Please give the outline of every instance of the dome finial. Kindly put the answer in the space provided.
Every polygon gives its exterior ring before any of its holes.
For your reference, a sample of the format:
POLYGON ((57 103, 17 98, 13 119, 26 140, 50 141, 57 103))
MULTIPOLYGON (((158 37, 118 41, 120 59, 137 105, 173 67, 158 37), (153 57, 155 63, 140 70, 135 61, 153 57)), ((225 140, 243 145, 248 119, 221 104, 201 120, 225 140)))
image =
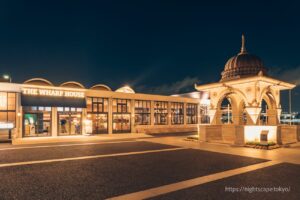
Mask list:
POLYGON ((243 33, 242 35, 242 39, 241 52, 239 53, 246 53, 245 42, 245 37, 243 33))

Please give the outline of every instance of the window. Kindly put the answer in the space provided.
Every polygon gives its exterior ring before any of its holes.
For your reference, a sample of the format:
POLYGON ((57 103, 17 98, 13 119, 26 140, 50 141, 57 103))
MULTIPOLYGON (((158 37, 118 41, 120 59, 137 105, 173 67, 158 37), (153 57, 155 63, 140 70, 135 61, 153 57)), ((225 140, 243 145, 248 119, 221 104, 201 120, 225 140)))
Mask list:
POLYGON ((6 123, 4 124, 11 123, 13 124, 13 127, 15 127, 16 115, 16 93, 10 92, 0 92, 0 123, 6 123))
POLYGON ((130 111, 131 107, 131 100, 127 99, 113 99, 113 133, 127 133, 131 132, 131 115, 130 111))
POLYGON ((187 103, 186 108, 186 116, 187 124, 196 124, 197 122, 198 105, 197 104, 187 103))
POLYGON ((171 105, 171 120, 172 124, 184 124, 184 111, 183 113, 184 108, 184 104, 182 103, 172 102, 171 105))
POLYGON ((108 133, 108 100, 107 98, 89 97, 87 99, 87 107, 88 119, 92 121, 92 133, 95 134, 108 133))
POLYGON ((23 108, 23 137, 27 137, 51 136, 51 107, 25 106, 23 108))
POLYGON ((82 108, 66 107, 59 107, 57 108, 58 114, 58 135, 62 136, 65 135, 77 135, 81 134, 82 128, 82 108))
POLYGON ((132 100, 127 99, 113 99, 113 112, 116 113, 130 113, 130 105, 131 107, 130 102, 132 100))
POLYGON ((108 99, 106 98, 90 97, 88 97, 87 100, 87 112, 90 113, 107 113, 108 111, 108 99))
POLYGON ((159 101, 155 101, 154 104, 154 124, 157 125, 167 125, 168 123, 167 117, 168 115, 168 102, 159 101))
POLYGON ((150 117, 151 103, 150 101, 140 100, 136 100, 135 103, 135 124, 138 125, 150 125, 150 117))

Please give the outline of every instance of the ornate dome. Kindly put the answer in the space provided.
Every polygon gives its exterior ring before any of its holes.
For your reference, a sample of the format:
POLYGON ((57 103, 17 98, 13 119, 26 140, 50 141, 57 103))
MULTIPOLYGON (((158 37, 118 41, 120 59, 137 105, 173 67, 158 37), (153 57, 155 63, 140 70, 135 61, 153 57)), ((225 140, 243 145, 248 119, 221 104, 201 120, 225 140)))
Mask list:
POLYGON ((242 36, 242 45, 241 50, 239 54, 235 56, 230 58, 225 65, 224 71, 223 71, 221 75, 222 75, 221 82, 229 80, 233 80, 235 79, 253 76, 255 76, 261 73, 263 74, 261 75, 266 75, 266 71, 267 71, 263 64, 262 60, 258 57, 247 52, 245 46, 245 39, 243 34, 242 36))

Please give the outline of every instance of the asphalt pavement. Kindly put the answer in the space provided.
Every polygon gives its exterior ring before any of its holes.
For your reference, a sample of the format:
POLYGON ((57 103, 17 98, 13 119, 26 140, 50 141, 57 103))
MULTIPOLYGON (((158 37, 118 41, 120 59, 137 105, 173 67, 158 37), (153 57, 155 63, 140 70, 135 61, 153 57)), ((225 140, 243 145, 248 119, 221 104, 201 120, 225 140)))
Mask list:
MULTIPOLYGON (((115 142, 90 143, 86 144, 81 143, 22 146, 11 146, 12 150, 6 147, 0 148, 0 199, 71 199, 103 199, 144 190, 194 178, 264 162, 268 160, 186 148, 180 149, 175 145, 168 145, 145 141, 119 141, 115 142), (30 163, 36 161, 52 160, 54 162, 38 163, 30 163), (16 166, 11 165, 1 167, 4 164, 21 163, 16 166), (98 156, 105 155, 109 157, 97 157, 92 158, 88 156, 98 156), (74 158, 74 160, 62 160, 66 158, 74 158), (80 157, 88 157, 84 159, 76 159, 80 157), (55 159, 63 159, 58 162, 55 159)), ((286 169, 291 172, 287 176, 293 176, 294 184, 299 184, 295 178, 299 175, 299 165, 275 165, 272 169, 267 168, 232 177, 218 181, 156 197, 158 199, 206 199, 211 197, 215 199, 226 196, 230 199, 237 197, 248 198, 245 193, 233 194, 224 192, 224 184, 233 186, 245 184, 255 185, 257 181, 263 184, 269 179, 271 184, 278 174, 278 180, 288 181, 289 179, 284 179, 286 169)), ((297 185, 290 185, 295 191, 297 185)))

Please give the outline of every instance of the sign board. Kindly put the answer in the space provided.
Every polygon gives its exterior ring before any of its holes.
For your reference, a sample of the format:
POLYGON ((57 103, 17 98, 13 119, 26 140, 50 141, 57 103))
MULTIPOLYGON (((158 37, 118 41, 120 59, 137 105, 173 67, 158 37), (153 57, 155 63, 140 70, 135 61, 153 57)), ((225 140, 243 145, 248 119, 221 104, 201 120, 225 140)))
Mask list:
POLYGON ((34 88, 23 88, 22 90, 22 94, 25 95, 41 96, 56 97, 62 97, 79 98, 84 98, 85 96, 84 92, 78 91, 72 91, 64 90, 52 89, 34 88))
POLYGON ((56 107, 69 107, 82 108, 86 108, 85 92, 83 91, 69 90, 64 90, 57 88, 51 89, 45 88, 47 89, 43 88, 24 87, 23 89, 22 87, 21 100, 21 105, 24 106, 35 106, 56 107))
POLYGON ((268 142, 268 135, 269 131, 267 130, 262 130, 260 136, 260 143, 263 144, 267 144, 268 142))

